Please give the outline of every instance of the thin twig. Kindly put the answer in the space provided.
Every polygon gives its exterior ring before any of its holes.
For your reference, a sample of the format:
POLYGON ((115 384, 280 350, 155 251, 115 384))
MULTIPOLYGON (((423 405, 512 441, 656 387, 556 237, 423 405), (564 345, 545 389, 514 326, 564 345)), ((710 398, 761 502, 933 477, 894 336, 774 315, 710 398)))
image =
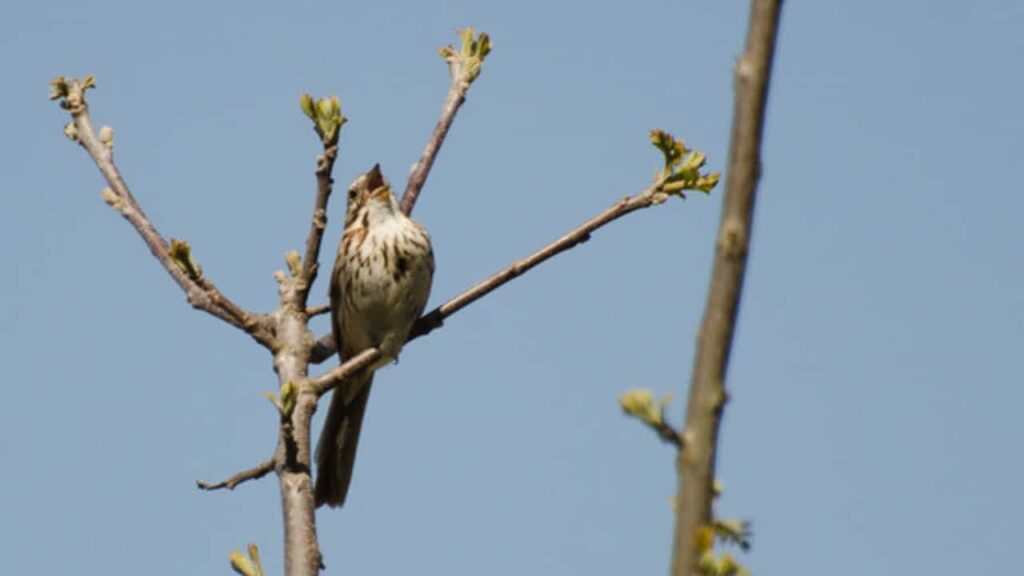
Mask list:
POLYGON ((322 305, 318 306, 307 308, 306 312, 307 316, 311 318, 317 316, 330 312, 330 305, 322 305))
POLYGON ((448 132, 460 107, 464 102, 470 86, 479 76, 483 62, 491 50, 490 37, 485 33, 477 34, 473 28, 466 28, 458 32, 461 43, 458 48, 450 45, 442 48, 438 51, 448 64, 450 79, 450 83, 441 114, 419 160, 411 172, 401 202, 401 209, 407 216, 411 213, 448 132))
POLYGON ((72 114, 73 126, 65 131, 87 151, 109 185, 109 189, 104 198, 110 204, 134 227, 153 255, 185 293, 187 301, 195 308, 206 312, 246 332, 255 340, 268 349, 273 348, 274 340, 267 317, 244 310, 225 296, 205 276, 191 277, 171 256, 168 243, 148 218, 134 197, 118 170, 112 156, 113 138, 111 130, 105 128, 106 136, 102 139, 95 134, 84 93, 85 89, 80 81, 69 79, 56 79, 54 83, 56 97, 63 98, 62 106, 72 114), (63 93, 57 91, 59 86, 63 93))
MULTIPOLYGON (((556 255, 587 241, 592 233, 599 228, 619 218, 639 209, 663 202, 667 196, 655 185, 634 196, 625 197, 556 240, 523 259, 515 261, 496 273, 424 315, 414 324, 408 340, 423 336, 442 326, 445 319, 489 293, 556 255)), ((319 363, 330 357, 335 351, 332 335, 327 335, 319 340, 311 352, 310 362, 319 363)))
POLYGON ((682 449, 684 445, 683 436, 672 426, 664 421, 659 423, 651 426, 651 427, 662 441, 671 444, 678 449, 682 449))
POLYGON ((665 196, 652 186, 636 196, 626 197, 551 243, 523 259, 513 262, 498 272, 423 316, 414 326, 410 339, 422 336, 441 326, 445 319, 465 307, 552 257, 587 241, 595 230, 615 220, 632 212, 664 201, 665 196))
POLYGON ((470 83, 457 78, 453 78, 447 94, 441 114, 419 160, 411 172, 401 202, 401 208, 405 214, 409 215, 412 211, 437 156, 458 111, 464 102, 470 83))
POLYGON ((231 476, 223 481, 213 484, 202 481, 196 481, 197 487, 203 490, 210 491, 222 489, 232 490, 238 485, 247 481, 261 478, 274 470, 275 463, 275 459, 271 458, 252 468, 240 472, 231 476))
POLYGON ((700 551, 698 532, 712 524, 712 507, 718 434, 727 394, 724 384, 749 252, 757 184, 760 168, 760 151, 769 81, 783 0, 752 0, 746 47, 735 69, 735 107, 723 209, 705 312, 698 338, 684 430, 685 446, 678 456, 679 485, 677 499, 677 513, 671 573, 675 576, 691 576, 699 573, 700 551))
POLYGON ((305 307, 308 300, 308 294, 317 276, 319 256, 322 243, 323 234, 327 224, 327 206, 333 187, 332 171, 338 152, 338 137, 341 130, 335 130, 330 141, 325 142, 323 154, 318 157, 316 170, 317 190, 310 227, 307 238, 301 273, 303 286, 295 292, 300 301, 295 304, 300 307, 305 307))
POLYGON ((318 398, 360 370, 371 365, 381 357, 379 350, 375 348, 368 348, 335 368, 309 381, 308 391, 318 398))

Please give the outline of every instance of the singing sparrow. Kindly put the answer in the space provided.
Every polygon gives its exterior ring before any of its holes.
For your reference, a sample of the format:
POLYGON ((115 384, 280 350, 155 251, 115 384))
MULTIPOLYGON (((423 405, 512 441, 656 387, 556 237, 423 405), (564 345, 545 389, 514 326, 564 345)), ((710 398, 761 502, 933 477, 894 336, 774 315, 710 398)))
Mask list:
POLYGON ((396 359, 413 325, 424 309, 431 287, 434 265, 430 238, 425 229, 402 212, 390 187, 376 165, 367 173, 358 177, 350 186, 344 233, 340 242, 331 278, 329 293, 333 333, 342 362, 369 347, 377 347, 382 355, 381 360, 333 391, 330 406, 316 451, 317 477, 315 488, 315 504, 336 507, 343 505, 350 484, 360 430, 370 391, 374 370, 396 359))

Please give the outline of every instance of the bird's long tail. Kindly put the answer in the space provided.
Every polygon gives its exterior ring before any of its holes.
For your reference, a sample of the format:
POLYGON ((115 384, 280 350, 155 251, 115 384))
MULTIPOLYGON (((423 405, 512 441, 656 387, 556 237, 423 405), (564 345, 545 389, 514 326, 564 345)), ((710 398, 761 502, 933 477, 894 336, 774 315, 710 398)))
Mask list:
POLYGON ((339 507, 344 504, 352 476, 360 432, 373 378, 373 372, 364 372, 332 392, 332 398, 316 451, 317 475, 314 494, 316 507, 326 504, 331 507, 339 507), (360 390, 353 395, 345 394, 346 390, 360 390))

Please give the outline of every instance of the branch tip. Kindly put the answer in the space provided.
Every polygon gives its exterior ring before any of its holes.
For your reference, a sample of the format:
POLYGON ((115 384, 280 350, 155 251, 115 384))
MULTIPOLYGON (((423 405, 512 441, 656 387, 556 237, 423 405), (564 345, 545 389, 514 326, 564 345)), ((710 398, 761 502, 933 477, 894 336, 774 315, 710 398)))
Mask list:
POLYGON ((347 118, 341 114, 341 108, 340 99, 335 95, 323 98, 315 99, 308 93, 301 93, 300 98, 300 109, 313 123, 314 129, 326 147, 336 143, 341 126, 347 122, 347 118))
POLYGON ((685 198, 685 190, 696 190, 708 194, 719 183, 721 173, 702 173, 701 169, 706 161, 706 154, 686 147, 684 140, 675 138, 667 132, 656 129, 650 131, 650 142, 664 155, 664 166, 655 176, 655 186, 660 192, 685 198))
POLYGON ((483 61, 493 48, 488 33, 482 33, 477 35, 475 29, 471 27, 456 31, 461 43, 458 49, 451 45, 442 47, 437 50, 448 64, 453 81, 470 84, 479 76, 483 61))
POLYGON ((296 251, 292 250, 287 252, 285 255, 285 260, 289 270, 290 275, 295 278, 300 276, 302 268, 302 259, 300 254, 296 251))

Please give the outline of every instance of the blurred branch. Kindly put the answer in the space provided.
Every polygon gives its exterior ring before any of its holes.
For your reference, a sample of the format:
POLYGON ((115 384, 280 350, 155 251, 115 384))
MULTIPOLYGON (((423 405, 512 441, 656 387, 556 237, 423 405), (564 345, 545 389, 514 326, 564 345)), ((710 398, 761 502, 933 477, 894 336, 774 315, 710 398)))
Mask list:
POLYGON ((479 75, 483 61, 491 49, 490 39, 485 32, 476 37, 473 27, 458 32, 462 43, 459 49, 449 46, 440 49, 440 55, 448 62, 451 81, 441 114, 419 160, 411 171, 406 188, 401 200, 401 208, 406 215, 411 213, 442 145, 458 111, 465 101, 466 94, 471 84, 479 75))
POLYGON ((735 107, 723 209, 705 312, 698 338, 684 430, 685 448, 679 452, 677 467, 679 472, 678 503, 671 573, 675 576, 689 576, 701 573, 700 533, 713 525, 712 509, 718 432, 727 395, 724 384, 749 251, 758 176, 760 172, 760 151, 771 68, 781 12, 782 0, 752 0, 746 47, 735 69, 735 107))
POLYGON ((51 82, 51 100, 60 100, 61 107, 70 112, 73 121, 65 127, 65 135, 85 148, 109 185, 102 192, 102 199, 120 213, 136 230, 153 255, 185 293, 187 301, 195 308, 206 312, 249 334, 252 338, 268 349, 274 348, 274 339, 267 316, 245 311, 220 292, 191 257, 191 251, 187 243, 173 240, 170 244, 163 238, 141 208, 117 168, 113 159, 113 130, 105 125, 98 135, 94 131, 85 94, 86 90, 95 87, 95 80, 91 75, 79 80, 59 76, 51 82))

